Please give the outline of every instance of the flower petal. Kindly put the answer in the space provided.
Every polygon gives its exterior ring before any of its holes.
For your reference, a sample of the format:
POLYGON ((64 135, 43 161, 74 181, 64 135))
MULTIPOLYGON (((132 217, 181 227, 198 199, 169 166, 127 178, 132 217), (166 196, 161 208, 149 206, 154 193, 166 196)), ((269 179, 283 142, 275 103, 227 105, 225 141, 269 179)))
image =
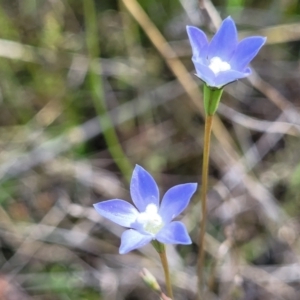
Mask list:
POLYGON ((244 72, 240 72, 232 70, 230 70, 222 72, 219 73, 215 80, 215 87, 220 88, 232 82, 245 77, 249 76, 251 73, 251 72, 250 68, 247 68, 244 72))
POLYGON ((243 70, 257 54, 266 41, 266 37, 254 36, 253 37, 249 37, 244 39, 239 43, 238 42, 237 48, 230 62, 232 69, 242 72, 243 70))
POLYGON ((155 237, 159 242, 169 244, 191 244, 192 242, 189 236, 185 226, 182 222, 175 221, 170 223, 163 228, 155 237))
POLYGON ((130 187, 130 191, 132 199, 134 203, 140 212, 144 212, 147 206, 151 203, 155 204, 158 208, 159 204, 159 191, 156 183, 151 175, 144 169, 140 165, 136 165, 135 169, 134 169, 131 181, 130 187))
POLYGON ((187 207, 192 196, 195 192, 197 188, 197 183, 186 183, 188 184, 183 184, 175 186, 169 189, 164 196, 158 213, 162 218, 164 225, 168 223, 176 217, 187 207))
POLYGON ((126 227, 130 227, 130 224, 134 222, 136 219, 139 213, 135 207, 131 204, 123 200, 115 199, 111 200, 101 202, 94 204, 94 207, 99 214, 108 219, 122 226, 126 227))
POLYGON ((208 55, 209 60, 214 57, 219 57, 222 61, 226 61, 228 62, 231 57, 231 56, 236 48, 238 41, 237 34, 237 30, 234 22, 231 17, 227 17, 222 23, 221 26, 217 32, 212 39, 209 46, 208 55))
POLYGON ((207 51, 208 41, 205 33, 201 30, 196 27, 192 26, 187 26, 187 31, 192 49, 193 54, 193 58, 196 59, 205 58, 207 53, 207 51))
POLYGON ((152 236, 150 235, 144 235, 135 230, 129 229, 124 232, 121 237, 121 245, 119 251, 120 254, 124 254, 141 247, 147 244, 152 240, 152 236))
POLYGON ((212 70, 207 66, 197 61, 193 61, 196 71, 196 75, 202 80, 209 86, 214 86, 215 84, 215 77, 216 77, 212 70))

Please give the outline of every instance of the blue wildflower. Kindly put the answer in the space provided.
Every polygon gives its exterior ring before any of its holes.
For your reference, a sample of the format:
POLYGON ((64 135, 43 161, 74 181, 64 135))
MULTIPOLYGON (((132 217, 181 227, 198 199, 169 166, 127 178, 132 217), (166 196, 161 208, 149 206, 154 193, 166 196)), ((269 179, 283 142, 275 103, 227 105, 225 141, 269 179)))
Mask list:
POLYGON ((256 36, 249 37, 238 42, 237 32, 235 24, 231 17, 227 17, 222 23, 220 28, 209 43, 205 34, 202 30, 192 26, 187 26, 187 30, 193 53, 192 61, 193 61, 197 74, 195 74, 209 86, 215 88, 221 88, 227 84, 242 78, 246 77, 251 74, 251 69, 247 67, 250 62, 257 54, 260 49, 266 41, 266 37, 256 36))
POLYGON ((171 221, 176 217, 186 208, 197 187, 197 183, 188 183, 175 186, 168 190, 159 205, 159 191, 156 183, 151 175, 139 165, 136 165, 131 179, 130 190, 131 196, 136 208, 131 204, 123 200, 118 199, 114 199, 97 203, 94 206, 97 212, 104 217, 124 227, 130 228, 123 233, 121 239, 120 254, 124 254, 130 251, 141 247, 154 240, 167 244, 190 244, 191 240, 183 223, 176 221, 171 221))

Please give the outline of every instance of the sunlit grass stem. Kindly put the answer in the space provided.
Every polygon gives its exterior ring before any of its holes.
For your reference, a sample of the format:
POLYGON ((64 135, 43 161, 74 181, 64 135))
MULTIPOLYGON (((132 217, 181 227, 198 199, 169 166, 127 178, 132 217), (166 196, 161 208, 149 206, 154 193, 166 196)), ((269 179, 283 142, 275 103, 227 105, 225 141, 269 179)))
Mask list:
POLYGON ((113 124, 106 107, 105 96, 101 76, 99 76, 99 69, 97 69, 98 75, 94 69, 94 65, 100 68, 100 59, 99 34, 97 28, 96 10, 95 7, 94 0, 85 0, 83 3, 86 32, 86 41, 89 59, 89 70, 88 79, 92 98, 99 120, 100 125, 103 131, 103 135, 109 151, 112 157, 122 173, 129 183, 132 170, 132 166, 125 154, 121 146, 113 124))

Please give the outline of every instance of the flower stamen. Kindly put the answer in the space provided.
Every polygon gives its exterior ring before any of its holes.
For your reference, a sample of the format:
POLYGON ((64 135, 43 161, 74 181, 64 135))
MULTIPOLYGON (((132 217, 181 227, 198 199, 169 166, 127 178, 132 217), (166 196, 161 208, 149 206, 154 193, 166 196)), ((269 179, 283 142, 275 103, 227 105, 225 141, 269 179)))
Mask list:
POLYGON ((221 61, 223 60, 219 57, 215 56, 216 57, 211 58, 210 62, 209 67, 214 73, 216 75, 223 71, 226 71, 231 69, 231 68, 230 64, 225 61, 221 61))
POLYGON ((164 224, 161 217, 158 213, 158 209, 156 205, 154 204, 149 204, 146 208, 145 212, 139 214, 136 221, 141 224, 144 230, 152 235, 156 235, 162 228, 164 224))

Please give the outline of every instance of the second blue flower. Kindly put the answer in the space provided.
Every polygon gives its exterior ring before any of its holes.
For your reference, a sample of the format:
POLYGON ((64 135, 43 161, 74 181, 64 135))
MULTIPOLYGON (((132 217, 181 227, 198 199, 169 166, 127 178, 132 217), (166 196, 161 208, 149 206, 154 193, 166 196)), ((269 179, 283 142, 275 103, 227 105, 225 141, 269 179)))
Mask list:
POLYGON ((192 60, 195 66, 197 76, 202 80, 210 87, 219 89, 228 84, 239 79, 246 77, 252 73, 248 65, 250 62, 257 54, 260 49, 266 41, 266 37, 256 36, 248 37, 238 42, 237 32, 235 24, 231 17, 227 17, 222 23, 219 29, 212 39, 209 43, 205 33, 196 27, 191 26, 187 26, 187 31, 192 48, 193 55, 192 60))

